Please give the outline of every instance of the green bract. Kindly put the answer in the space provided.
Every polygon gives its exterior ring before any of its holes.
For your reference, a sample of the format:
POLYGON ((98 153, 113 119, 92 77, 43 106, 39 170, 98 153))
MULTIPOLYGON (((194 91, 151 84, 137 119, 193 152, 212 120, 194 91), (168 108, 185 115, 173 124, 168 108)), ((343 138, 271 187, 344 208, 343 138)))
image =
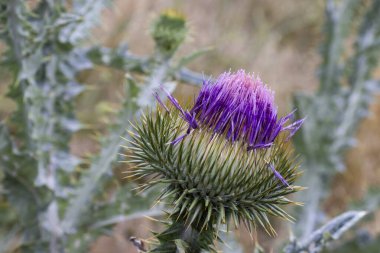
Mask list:
POLYGON ((141 186, 145 189, 159 184, 165 186, 158 200, 167 199, 172 206, 170 214, 173 220, 194 231, 198 231, 202 235, 201 231, 217 231, 218 227, 223 224, 228 226, 232 223, 237 227, 239 223, 244 223, 250 231, 258 223, 270 234, 274 235, 275 231, 271 225, 268 216, 276 216, 292 221, 292 217, 283 210, 282 206, 295 202, 286 198, 286 196, 301 189, 301 187, 291 186, 298 176, 297 169, 298 165, 283 138, 279 137, 271 148, 247 151, 247 144, 239 141, 233 143, 226 139, 224 134, 216 134, 211 130, 199 128, 195 130, 187 137, 177 144, 171 144, 172 141, 185 133, 187 129, 187 125, 176 110, 164 111, 158 108, 156 113, 150 113, 142 117, 142 122, 135 125, 136 132, 132 134, 129 159, 136 166, 132 171, 133 176, 145 179, 146 183, 141 186), (269 163, 273 164, 290 186, 285 185, 275 176, 270 168, 269 163))

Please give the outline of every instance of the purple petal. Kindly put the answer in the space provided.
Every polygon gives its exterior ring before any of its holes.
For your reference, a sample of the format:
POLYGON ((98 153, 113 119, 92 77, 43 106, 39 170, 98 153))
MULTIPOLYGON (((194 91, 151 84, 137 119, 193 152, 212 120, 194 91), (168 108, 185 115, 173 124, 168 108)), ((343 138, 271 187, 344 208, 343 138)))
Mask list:
POLYGON ((290 187, 289 183, 287 182, 275 168, 273 165, 274 164, 269 163, 268 164, 270 168, 274 174, 276 178, 277 178, 285 185, 289 187, 290 187))
POLYGON ((306 118, 305 118, 298 120, 293 123, 290 125, 282 129, 284 132, 285 130, 289 131, 289 135, 287 137, 285 141, 289 141, 292 136, 294 136, 294 135, 299 129, 302 125, 306 118))
POLYGON ((168 112, 169 112, 169 110, 160 98, 158 92, 154 92, 154 94, 153 94, 159 104, 168 112))
POLYGON ((269 143, 267 143, 257 144, 253 146, 249 146, 247 149, 247 151, 258 149, 264 148, 268 148, 272 146, 273 144, 273 142, 269 143))
POLYGON ((175 98, 167 91, 162 87, 161 88, 166 94, 171 103, 180 111, 183 116, 185 115, 185 113, 183 109, 175 98))
POLYGON ((294 115, 297 109, 294 109, 294 110, 284 117, 280 119, 280 122, 284 124, 285 123, 290 119, 293 119, 294 117, 294 115))
POLYGON ((189 113, 191 112, 186 111, 184 115, 184 119, 189 123, 190 127, 190 128, 194 129, 198 128, 198 125, 196 119, 196 115, 195 113, 191 114, 189 113))
POLYGON ((169 144, 174 145, 175 145, 185 138, 188 134, 187 132, 186 134, 184 134, 180 136, 174 140, 169 144))
POLYGON ((187 134, 182 135, 170 143, 174 145, 178 143, 182 140, 188 135, 189 135, 192 129, 194 129, 198 128, 198 125, 196 119, 196 112, 193 112, 191 113, 188 111, 185 112, 183 108, 182 108, 177 100, 168 92, 162 87, 161 88, 166 94, 168 98, 175 107, 180 111, 181 115, 181 116, 189 125, 189 127, 186 133, 187 134))

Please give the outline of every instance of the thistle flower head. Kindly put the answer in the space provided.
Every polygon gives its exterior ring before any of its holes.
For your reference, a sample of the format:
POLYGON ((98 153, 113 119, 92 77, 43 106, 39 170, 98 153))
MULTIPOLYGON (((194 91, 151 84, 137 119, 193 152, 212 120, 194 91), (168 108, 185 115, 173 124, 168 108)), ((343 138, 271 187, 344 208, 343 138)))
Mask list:
POLYGON ((260 148, 267 148, 273 145, 275 139, 281 132, 288 131, 288 139, 295 133, 302 124, 303 119, 295 122, 286 126, 286 124, 293 115, 294 111, 284 117, 278 119, 277 108, 274 102, 274 93, 257 77, 253 75, 247 74, 242 69, 235 73, 225 73, 219 76, 215 82, 205 82, 193 107, 189 112, 184 112, 175 99, 168 94, 169 98, 177 109, 181 111, 185 120, 189 122, 189 130, 198 128, 198 123, 204 127, 211 129, 215 133, 224 135, 233 142, 240 140, 247 144, 248 150, 260 148))
POLYGON ((232 73, 224 73, 214 82, 209 81, 205 83, 191 108, 185 110, 174 97, 167 93, 172 106, 167 106, 161 101, 156 113, 149 113, 142 118, 142 122, 136 125, 130 146, 131 152, 130 157, 136 168, 131 172, 135 176, 147 179, 147 183, 142 185, 144 189, 158 184, 166 186, 158 199, 172 199, 172 209, 171 215, 174 219, 198 231, 212 231, 222 224, 229 225, 231 220, 236 226, 243 222, 250 230, 258 223, 271 234, 275 233, 269 221, 268 214, 289 220, 293 219, 280 206, 295 203, 285 196, 302 188, 293 185, 298 175, 297 169, 298 165, 292 153, 287 141, 301 125, 303 120, 288 123, 294 113, 278 118, 273 92, 258 78, 243 71, 232 73))

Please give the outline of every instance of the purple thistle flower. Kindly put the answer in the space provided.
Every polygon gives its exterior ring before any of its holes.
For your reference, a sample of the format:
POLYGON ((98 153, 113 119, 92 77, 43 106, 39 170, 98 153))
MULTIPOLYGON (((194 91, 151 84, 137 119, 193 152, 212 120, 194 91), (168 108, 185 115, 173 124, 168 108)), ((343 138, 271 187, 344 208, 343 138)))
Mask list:
POLYGON ((174 97, 166 92, 168 97, 171 102, 180 112, 183 119, 188 122, 189 127, 185 135, 181 136, 172 142, 175 144, 186 137, 192 130, 198 128, 198 125, 211 129, 214 133, 221 134, 225 134, 227 139, 233 142, 238 141, 244 141, 248 146, 248 150, 252 150, 262 148, 268 148, 272 146, 277 136, 282 132, 287 131, 289 134, 286 140, 290 139, 300 127, 305 119, 298 120, 291 124, 286 125, 294 115, 295 110, 284 117, 278 119, 277 108, 274 102, 274 92, 269 89, 259 78, 249 74, 246 74, 244 70, 240 70, 234 73, 226 72, 219 76, 215 82, 209 81, 205 81, 197 98, 193 107, 190 111, 185 111, 174 97))

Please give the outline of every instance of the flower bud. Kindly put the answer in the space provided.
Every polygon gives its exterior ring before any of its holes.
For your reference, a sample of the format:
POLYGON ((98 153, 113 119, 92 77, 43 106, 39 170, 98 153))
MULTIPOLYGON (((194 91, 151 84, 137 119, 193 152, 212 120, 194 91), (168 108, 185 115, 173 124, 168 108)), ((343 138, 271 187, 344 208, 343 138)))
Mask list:
POLYGON ((159 52, 165 55, 172 55, 177 49, 186 37, 187 32, 186 21, 184 16, 175 10, 169 9, 161 14, 154 22, 151 30, 151 34, 156 44, 156 46, 159 52))

